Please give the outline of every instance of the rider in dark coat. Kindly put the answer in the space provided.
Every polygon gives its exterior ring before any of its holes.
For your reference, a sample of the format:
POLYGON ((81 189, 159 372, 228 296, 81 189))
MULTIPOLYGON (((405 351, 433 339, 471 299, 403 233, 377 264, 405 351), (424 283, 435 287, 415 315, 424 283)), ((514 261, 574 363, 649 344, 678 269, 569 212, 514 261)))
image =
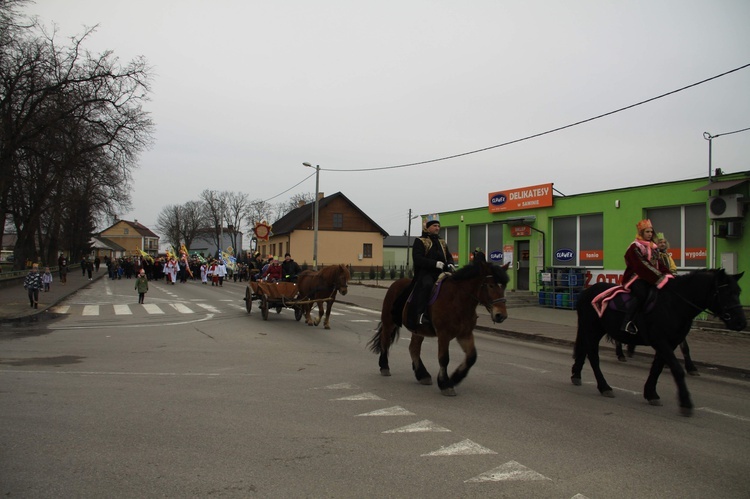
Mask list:
POLYGON ((412 257, 415 269, 414 288, 408 308, 406 326, 411 329, 415 329, 420 324, 430 324, 426 311, 429 295, 437 279, 442 272, 454 270, 454 262, 451 254, 445 242, 439 238, 440 223, 435 218, 426 222, 422 237, 415 239, 412 250, 412 257))

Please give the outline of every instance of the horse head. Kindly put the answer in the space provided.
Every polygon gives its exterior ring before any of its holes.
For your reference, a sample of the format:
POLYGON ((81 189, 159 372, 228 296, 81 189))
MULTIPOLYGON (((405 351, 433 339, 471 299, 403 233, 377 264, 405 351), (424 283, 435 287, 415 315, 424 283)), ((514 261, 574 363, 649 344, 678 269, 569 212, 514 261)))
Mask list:
POLYGON ((747 325, 747 321, 739 297, 740 297, 741 289, 738 284, 739 279, 744 275, 744 272, 736 275, 727 274, 724 269, 719 269, 716 273, 714 295, 711 304, 708 308, 717 316, 722 320, 729 329, 737 331, 744 329, 747 325))
POLYGON ((506 305, 505 291, 509 278, 506 272, 509 264, 507 264, 501 267, 490 263, 480 262, 479 264, 484 275, 484 279, 478 295, 478 300, 488 311, 492 318, 493 322, 500 323, 504 321, 508 316, 506 305))
POLYGON ((336 288, 341 295, 346 295, 348 291, 348 281, 350 277, 349 271, 346 265, 342 264, 338 265, 339 270, 336 275, 336 288))

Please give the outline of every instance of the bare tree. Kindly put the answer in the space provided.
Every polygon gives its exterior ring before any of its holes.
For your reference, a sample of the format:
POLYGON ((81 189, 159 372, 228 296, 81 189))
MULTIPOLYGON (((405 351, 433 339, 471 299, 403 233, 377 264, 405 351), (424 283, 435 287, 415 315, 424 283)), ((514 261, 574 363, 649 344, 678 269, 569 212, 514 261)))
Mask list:
POLYGON ((171 246, 175 249, 175 251, 179 250, 181 242, 181 232, 180 228, 181 222, 181 210, 179 205, 166 205, 160 212, 157 217, 156 228, 167 240, 171 246))
POLYGON ((199 201, 189 201, 181 206, 181 222, 179 231, 187 249, 190 249, 199 232, 205 227, 205 216, 203 204, 199 201))
POLYGON ((29 257, 35 258, 40 248, 47 258, 57 253, 57 246, 66 242, 72 258, 86 252, 98 215, 109 215, 128 208, 130 200, 128 186, 138 154, 150 144, 154 125, 142 107, 149 94, 150 69, 142 57, 122 66, 110 50, 95 56, 83 48, 84 41, 93 33, 93 28, 72 39, 69 46, 58 45, 54 32, 50 35, 33 23, 22 26, 13 7, 24 2, 0 0, 0 210, 6 219, 10 216, 17 231, 20 244, 16 246, 16 261, 19 266, 29 257), (32 200, 32 193, 38 191, 41 196, 32 200))
POLYGON ((222 249, 222 235, 224 231, 224 223, 226 219, 227 202, 228 194, 226 191, 220 192, 209 190, 203 190, 200 195, 203 206, 205 221, 208 226, 207 229, 210 230, 217 248, 220 250, 222 249))
POLYGON ((227 227, 231 242, 235 255, 239 255, 241 248, 238 247, 238 241, 239 235, 242 231, 244 217, 249 205, 249 198, 246 193, 234 192, 228 192, 226 199, 227 204, 226 209, 226 214, 228 226, 227 227))

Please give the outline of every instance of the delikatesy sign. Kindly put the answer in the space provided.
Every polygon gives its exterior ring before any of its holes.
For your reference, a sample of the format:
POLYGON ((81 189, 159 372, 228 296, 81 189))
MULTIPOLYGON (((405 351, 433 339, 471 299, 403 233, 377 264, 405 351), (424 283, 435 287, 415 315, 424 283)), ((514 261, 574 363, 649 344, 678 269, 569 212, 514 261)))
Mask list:
POLYGON ((489 193, 488 198, 488 205, 490 213, 494 213, 512 211, 545 207, 549 207, 553 205, 552 187, 553 183, 539 185, 489 193))

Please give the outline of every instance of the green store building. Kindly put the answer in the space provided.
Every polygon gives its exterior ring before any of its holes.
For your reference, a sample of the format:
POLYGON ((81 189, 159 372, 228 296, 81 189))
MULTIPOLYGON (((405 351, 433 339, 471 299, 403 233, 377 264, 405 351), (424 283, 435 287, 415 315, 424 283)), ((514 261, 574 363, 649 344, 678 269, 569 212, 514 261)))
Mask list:
MULTIPOLYGON (((440 217, 441 233, 458 264, 467 265, 475 248, 482 248, 489 260, 501 264, 510 263, 510 290, 538 292, 540 305, 574 309, 577 294, 584 287, 597 282, 622 282, 625 249, 635 238, 637 221, 650 218, 656 231, 664 233, 670 244, 670 251, 680 274, 702 268, 724 268, 732 275, 750 270, 750 237, 744 233, 750 195, 750 171, 735 174, 676 181, 566 196, 554 192, 552 183, 488 193, 488 205, 476 208, 428 215, 440 217)), ((750 271, 739 283, 743 289, 741 300, 744 307, 750 306, 750 271)))

